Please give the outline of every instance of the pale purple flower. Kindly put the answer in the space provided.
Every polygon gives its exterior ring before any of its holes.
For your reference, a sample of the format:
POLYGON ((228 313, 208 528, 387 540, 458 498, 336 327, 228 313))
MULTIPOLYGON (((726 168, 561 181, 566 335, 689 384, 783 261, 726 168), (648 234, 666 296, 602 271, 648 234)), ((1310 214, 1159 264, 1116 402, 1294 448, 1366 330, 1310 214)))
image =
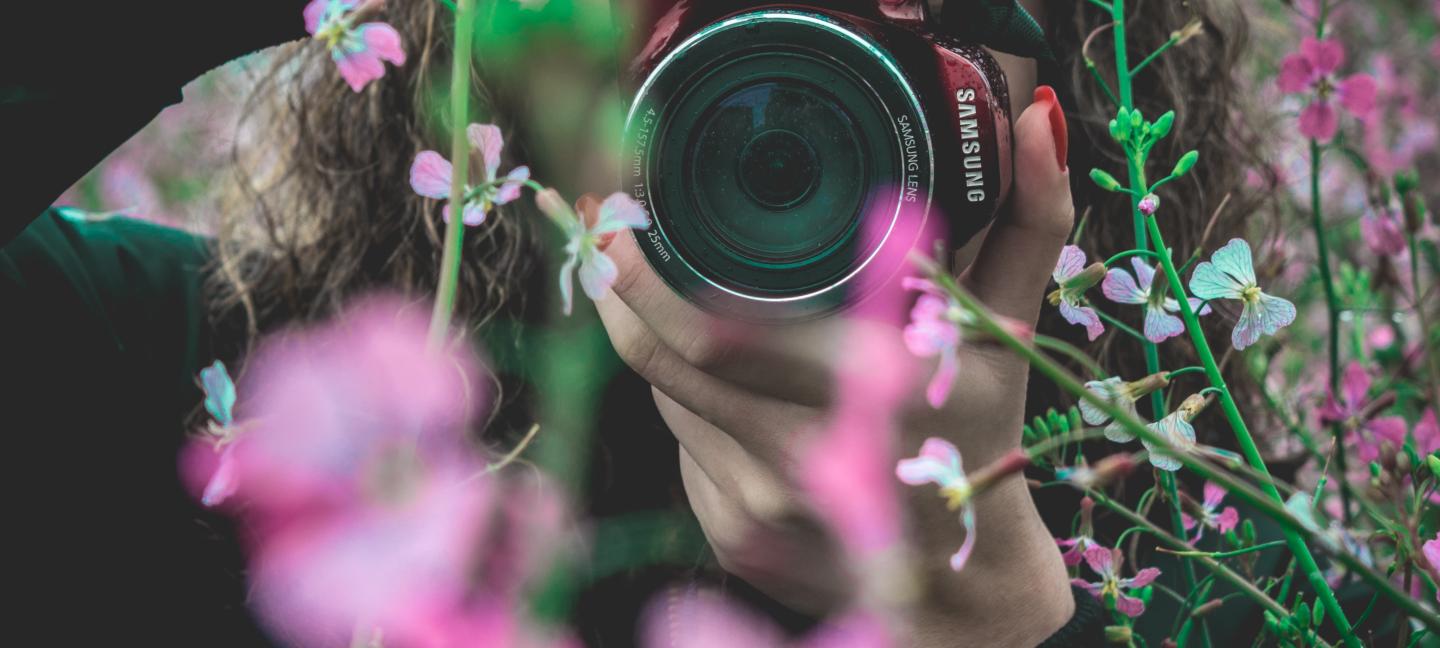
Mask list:
MULTIPOLYGON (((481 153, 483 177, 478 185, 472 186, 467 183, 464 188, 465 202, 462 212, 462 222, 469 227, 483 224, 491 208, 513 201, 521 195, 521 190, 531 174, 527 166, 513 168, 504 178, 497 178, 504 143, 503 136, 498 127, 490 124, 471 124, 467 129, 467 138, 471 147, 481 153)), ((450 196, 453 173, 452 163, 438 152, 426 150, 418 154, 411 167, 410 182, 412 189, 421 196, 446 201, 450 196)), ((444 220, 448 223, 451 217, 451 206, 447 202, 443 210, 444 220)))
POLYGON ((1236 238, 1217 250, 1209 261, 1199 263, 1192 274, 1189 285, 1192 295, 1204 300, 1233 299, 1242 301, 1243 309, 1232 335, 1232 343, 1238 351, 1255 343, 1263 335, 1271 335, 1293 322, 1296 316, 1296 307, 1287 300, 1264 293, 1258 285, 1253 265, 1251 248, 1245 240, 1236 238))
POLYGON ((1182 511, 1181 517, 1183 526, 1187 530, 1195 530, 1195 534, 1191 539, 1192 543, 1200 541, 1205 528, 1212 528, 1223 535, 1233 529, 1239 523, 1239 513, 1232 505, 1216 512, 1227 493, 1226 489, 1208 480, 1203 487, 1203 497, 1199 520, 1182 511))
POLYGON ((1373 380, 1363 365, 1354 361, 1345 368, 1341 381, 1341 393, 1338 398, 1332 392, 1319 410, 1321 421, 1340 424, 1346 431, 1345 444, 1353 449, 1362 462, 1376 461, 1385 453, 1392 453, 1403 445, 1406 435, 1406 424, 1403 418, 1398 416, 1376 416, 1375 408, 1368 395, 1373 380))
POLYGON ((1085 552, 1091 547, 1098 546, 1095 540, 1087 535, 1079 535, 1066 539, 1056 538, 1057 545, 1065 550, 1062 553, 1062 561, 1068 566, 1076 566, 1082 562, 1085 552))
POLYGON ((1084 304, 1084 293, 1104 278, 1104 266, 1098 263, 1086 266, 1086 254, 1077 246, 1070 245, 1063 248, 1052 276, 1059 287, 1049 295, 1049 300, 1052 305, 1058 306, 1060 314, 1068 322, 1085 327, 1090 341, 1096 340, 1105 329, 1095 310, 1084 304))
POLYGON ((938 366, 926 390, 926 399, 932 407, 941 408, 952 389, 953 382, 958 373, 958 351, 962 338, 959 322, 961 311, 953 299, 929 281, 915 278, 906 278, 902 282, 905 288, 923 291, 910 312, 910 322, 905 327, 903 333, 904 342, 912 354, 923 358, 938 357, 938 366))
POLYGON ((579 216, 553 189, 546 189, 536 194, 537 205, 563 232, 567 240, 565 251, 568 256, 560 271, 559 282, 564 314, 569 315, 573 310, 573 277, 578 266, 578 274, 583 293, 593 300, 599 300, 618 278, 618 266, 603 251, 613 236, 628 229, 644 229, 649 227, 649 218, 645 208, 625 192, 613 193, 597 206, 587 203, 577 207, 582 212, 579 216))
POLYGON ((896 467, 896 475, 904 483, 915 487, 929 483, 939 486, 941 494, 946 496, 950 510, 960 509, 962 523, 965 529, 965 537, 960 548, 950 559, 950 567, 957 572, 963 568, 973 550, 976 537, 976 512, 971 498, 972 490, 964 471, 960 452, 951 442, 940 438, 932 437, 926 439, 916 457, 901 460, 896 467))
POLYGON ((1338 128, 1338 114, 1331 102, 1332 97, 1353 114, 1364 120, 1375 107, 1376 82, 1367 74, 1355 74, 1338 81, 1333 76, 1345 59, 1344 47, 1337 41, 1307 37, 1301 42, 1299 51, 1284 57, 1277 81, 1279 88, 1287 94, 1304 93, 1309 97, 1309 102, 1302 110, 1299 121, 1299 131, 1307 137, 1325 142, 1333 138, 1338 128))
MULTIPOLYGON (((1102 285, 1102 292, 1107 298, 1116 303, 1145 306, 1143 333, 1148 340, 1157 343, 1184 333, 1185 329, 1182 319, 1172 314, 1180 311, 1180 305, 1174 298, 1166 296, 1163 283, 1158 289, 1155 284, 1157 277, 1156 269, 1138 258, 1132 258, 1131 263, 1135 276, 1119 268, 1109 269, 1102 285)), ((1197 299, 1190 298, 1191 305, 1201 315, 1209 313, 1209 307, 1197 299)))
POLYGON ((400 34, 391 25, 381 22, 354 23, 358 13, 369 6, 383 4, 383 0, 311 0, 303 12, 307 32, 327 47, 341 75, 355 92, 360 92, 370 82, 384 76, 386 61, 398 66, 405 65, 406 58, 400 34))
POLYGON ((1139 570, 1132 578, 1121 578, 1123 558, 1119 549, 1109 549, 1095 544, 1084 552, 1084 560, 1101 579, 1096 582, 1087 582, 1079 578, 1072 580, 1072 584, 1084 588, 1099 600, 1104 601, 1109 598, 1114 600, 1115 610, 1132 618, 1142 615, 1145 609, 1144 602, 1139 598, 1129 595, 1127 591, 1147 586, 1160 576, 1160 569, 1151 567, 1139 570))
MULTIPOLYGON (((1087 382, 1085 386, 1087 390, 1124 411, 1133 417, 1138 417, 1135 403, 1141 398, 1168 385, 1168 380, 1163 373, 1158 373, 1135 381, 1128 382, 1119 377, 1115 377, 1087 382)), ((1081 398, 1077 404, 1083 419, 1088 425, 1107 425, 1103 432, 1108 439, 1118 443, 1128 442, 1136 438, 1117 421, 1113 421, 1102 409, 1081 398)))
MULTIPOLYGON (((1205 398, 1197 394, 1189 397, 1175 410, 1158 421, 1146 426, 1181 452, 1189 452, 1196 447, 1196 433, 1190 421, 1202 410, 1205 404, 1205 398)), ((1171 451, 1141 439, 1150 454, 1149 460, 1152 465, 1159 469, 1173 472, 1179 469, 1183 464, 1171 451)))

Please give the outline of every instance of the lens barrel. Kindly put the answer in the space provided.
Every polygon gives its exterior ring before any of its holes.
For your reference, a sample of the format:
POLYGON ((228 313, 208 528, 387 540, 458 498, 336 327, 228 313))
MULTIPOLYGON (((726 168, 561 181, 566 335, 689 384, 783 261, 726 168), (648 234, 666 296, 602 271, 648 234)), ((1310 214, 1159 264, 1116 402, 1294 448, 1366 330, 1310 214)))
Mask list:
POLYGON ((885 249, 912 243, 895 239, 896 223, 905 215, 926 214, 934 176, 933 149, 918 95, 892 56, 862 31, 834 17, 806 11, 776 9, 745 13, 710 24, 674 47, 650 72, 632 104, 626 123, 626 189, 650 211, 652 227, 635 235, 653 268, 674 289, 702 307, 727 316, 753 320, 780 321, 820 317, 862 297, 870 286, 864 271, 885 249))

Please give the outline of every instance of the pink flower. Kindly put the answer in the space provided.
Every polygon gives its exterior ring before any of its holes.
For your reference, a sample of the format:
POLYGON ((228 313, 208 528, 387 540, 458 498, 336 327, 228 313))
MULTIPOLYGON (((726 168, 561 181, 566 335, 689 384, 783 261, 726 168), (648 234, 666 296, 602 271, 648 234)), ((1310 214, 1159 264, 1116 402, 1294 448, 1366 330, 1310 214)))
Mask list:
POLYGON ((1256 343, 1262 335, 1272 335, 1293 322, 1297 314, 1294 304, 1287 300, 1267 294, 1258 285, 1253 265, 1251 248, 1245 240, 1236 238, 1214 252, 1211 261, 1200 262, 1193 272, 1189 284, 1192 295, 1203 300, 1232 299, 1242 301, 1243 309, 1232 335, 1232 344, 1237 351, 1256 343))
POLYGON ((1239 522, 1239 513, 1233 506, 1227 507, 1217 514, 1216 510, 1228 492, 1222 487, 1212 482, 1207 481, 1203 488, 1203 501, 1201 505, 1201 516, 1198 520, 1185 513, 1181 514, 1183 526, 1187 530, 1195 529, 1195 536, 1191 539, 1192 543, 1199 541, 1206 527, 1216 529, 1219 533, 1224 534, 1232 530, 1239 522))
MULTIPOLYGON (((1131 265, 1135 272, 1134 276, 1118 268, 1109 269, 1102 285, 1102 293, 1110 300, 1120 304, 1145 305, 1143 332, 1148 340, 1157 343, 1184 333, 1185 328, 1182 320, 1172 314, 1181 311, 1177 300, 1167 296, 1164 282, 1157 289, 1155 283, 1157 275, 1155 268, 1138 258, 1131 258, 1131 265)), ((1198 299, 1190 298, 1191 306, 1199 310, 1200 315, 1210 312, 1208 305, 1203 305, 1198 299)))
POLYGON ((1120 578, 1123 558, 1119 549, 1109 549, 1095 544, 1084 552, 1084 560, 1101 579, 1096 582, 1087 582, 1079 578, 1072 580, 1072 584, 1083 588, 1102 601, 1113 598, 1115 610, 1132 618, 1140 616, 1145 610, 1144 602, 1140 599, 1126 594, 1124 590, 1130 590, 1147 586, 1161 574, 1160 570, 1152 567, 1139 570, 1133 578, 1120 578))
POLYGON ((961 511, 961 520, 966 532, 962 545, 950 560, 950 567, 957 572, 964 567, 974 547, 976 537, 975 510, 971 498, 971 486, 965 474, 960 453, 951 442, 932 436, 923 443, 919 454, 915 457, 901 460, 896 467, 897 477, 906 485, 917 486, 932 483, 940 487, 940 493, 947 497, 949 509, 961 511))
POLYGON ((1085 553, 1090 547, 1099 546, 1089 535, 1078 535, 1072 538, 1064 539, 1056 538, 1057 545, 1066 550, 1062 552, 1062 559, 1067 566, 1076 566, 1082 562, 1085 553))
POLYGON ((962 338, 958 322, 961 312, 954 300, 929 281, 911 277, 903 280, 904 288, 923 291, 910 312, 910 323, 904 328, 903 339, 911 353, 920 357, 939 357, 938 367, 926 390, 927 401, 935 408, 942 407, 952 388, 953 382, 958 373, 958 351, 962 338))
POLYGON ((1396 257, 1406 253, 1408 249, 1403 216, 1399 210, 1387 206, 1367 210, 1361 219, 1361 231, 1363 240, 1373 253, 1379 256, 1396 257))
POLYGON ((649 227, 649 219, 645 208, 627 194, 617 191, 596 206, 593 201, 581 201, 574 210, 552 189, 545 189, 536 195, 537 206, 562 230, 567 240, 565 248, 568 257, 561 269, 559 280, 564 313, 568 315, 572 312, 573 296, 573 278, 579 266, 578 275, 583 292, 593 300, 599 300, 618 278, 618 267, 603 250, 617 233, 630 229, 644 229, 649 227))
POLYGON ((1085 291, 1102 281, 1106 275, 1103 264, 1097 263, 1086 266, 1086 254, 1077 246, 1064 246, 1052 276, 1059 287, 1048 296, 1051 304, 1059 307, 1060 314, 1068 322, 1085 327, 1089 340, 1094 341, 1105 329, 1096 311, 1083 303, 1085 291))
POLYGON ((656 596, 648 607, 641 622, 640 643, 641 648, 729 648, 735 646, 751 648, 885 648, 893 644, 893 639, 883 620, 863 610, 847 611, 837 618, 829 620, 798 641, 791 641, 774 621, 742 607, 716 592, 691 588, 686 590, 670 589, 656 596))
POLYGON ((1342 395, 1337 399, 1335 394, 1328 394, 1326 403, 1319 410, 1321 421, 1341 424, 1347 431, 1345 443, 1355 451, 1362 462, 1376 461, 1384 454, 1391 454, 1403 445, 1406 435, 1406 424, 1403 418, 1396 416, 1377 417, 1373 401, 1368 400, 1372 379, 1365 367, 1357 362, 1352 362, 1345 369, 1341 383, 1342 395))
MULTIPOLYGON (((469 227, 482 224, 493 207, 508 203, 519 197, 523 186, 531 175, 527 166, 516 167, 503 178, 497 178, 504 142, 502 133, 498 127, 490 124, 472 124, 466 129, 470 146, 481 152, 483 161, 483 178, 478 186, 464 185, 465 198, 461 221, 469 227)), ((439 153, 427 150, 418 154, 411 167, 410 182, 412 189, 419 195, 443 201, 450 197, 453 174, 453 165, 439 153)), ((447 202, 442 212, 447 224, 451 216, 451 207, 447 202)))
POLYGON ((342 76, 355 92, 360 92, 370 82, 385 76, 384 60, 401 67, 406 61, 400 34, 391 25, 381 22, 369 22, 354 26, 354 21, 361 12, 371 6, 383 4, 383 0, 368 0, 362 4, 360 0, 312 0, 303 11, 306 30, 328 48, 342 76))
POLYGON ((837 370, 838 388, 830 421, 814 437, 807 439, 801 456, 799 480, 811 496, 815 510, 825 519, 852 557, 867 559, 901 542, 901 517, 896 489, 891 478, 895 412, 908 391, 902 356, 896 353, 893 329, 853 327, 846 330, 846 351, 837 370))
POLYGON ((465 427, 485 410, 489 397, 472 358, 463 352, 431 350, 427 342, 428 316, 425 308, 397 301, 372 299, 352 308, 329 325, 281 335, 264 343, 251 360, 245 383, 245 431, 232 444, 238 493, 256 515, 285 520, 299 512, 355 505, 357 501, 387 496, 399 477, 450 467, 463 473, 482 467, 465 437, 465 427))
MULTIPOLYGON (((1436 538, 1426 541, 1423 545, 1422 551, 1432 573, 1440 577, 1440 532, 1437 531, 1436 538)), ((1440 588, 1437 588, 1437 601, 1440 601, 1440 588)))
POLYGON ((1365 74, 1356 74, 1336 82, 1332 74, 1344 63, 1345 54, 1343 46, 1335 40, 1318 40, 1308 37, 1301 41, 1300 50, 1284 58, 1277 81, 1279 88, 1287 94, 1305 93, 1310 95, 1310 101, 1301 112, 1299 123, 1299 131, 1307 137, 1325 142, 1333 138, 1338 128, 1338 116, 1330 101, 1333 94, 1342 106, 1361 119, 1365 118, 1375 107, 1376 84, 1373 78, 1365 74))

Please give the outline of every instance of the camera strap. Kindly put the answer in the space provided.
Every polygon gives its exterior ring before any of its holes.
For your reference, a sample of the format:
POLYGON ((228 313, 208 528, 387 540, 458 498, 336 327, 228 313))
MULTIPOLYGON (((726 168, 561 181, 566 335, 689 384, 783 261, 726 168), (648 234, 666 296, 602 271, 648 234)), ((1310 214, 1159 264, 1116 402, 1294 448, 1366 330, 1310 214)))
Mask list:
POLYGON ((1030 13, 1016 0, 947 0, 942 8, 941 25, 945 30, 969 42, 977 42, 998 51, 1019 56, 1054 61, 1054 56, 1046 40, 1044 30, 1030 13))

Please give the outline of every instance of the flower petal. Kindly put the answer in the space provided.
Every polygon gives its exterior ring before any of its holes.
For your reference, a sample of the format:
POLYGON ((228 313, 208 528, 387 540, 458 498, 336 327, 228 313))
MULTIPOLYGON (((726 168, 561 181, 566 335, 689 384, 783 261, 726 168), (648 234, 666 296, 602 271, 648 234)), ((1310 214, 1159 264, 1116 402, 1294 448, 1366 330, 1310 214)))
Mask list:
POLYGON ((585 256, 578 273, 582 289, 587 296, 594 300, 602 298, 618 277, 618 267, 610 257, 603 252, 597 250, 593 250, 585 256))
POLYGON ((975 546, 976 530, 975 511, 973 505, 966 505, 961 512, 961 520, 965 530, 965 537, 960 548, 950 558, 950 568, 955 571, 961 571, 967 562, 975 546))
POLYGON ((1317 75, 1327 75, 1332 73, 1342 65, 1345 59, 1344 45, 1333 39, 1318 40, 1312 37, 1307 37, 1301 41, 1300 50, 1303 56, 1307 59, 1317 75))
POLYGON ((1336 89, 1336 95, 1340 104, 1357 117, 1363 120, 1372 114, 1376 108, 1377 94, 1377 84, 1374 78, 1367 74, 1355 74, 1339 82, 1336 89))
POLYGON ((559 276, 559 284, 563 313, 567 316, 572 313, 573 299, 573 274, 578 260, 578 256, 572 254, 562 266, 559 276))
POLYGON ((211 365, 201 370, 200 375, 201 386, 205 394, 204 405, 216 422, 223 426, 230 426, 233 422, 233 409, 236 399, 236 388, 223 362, 217 360, 211 365))
POLYGON ((1163 309, 1146 306, 1143 333, 1148 340, 1155 343, 1159 343, 1171 338, 1183 334, 1185 329, 1182 319, 1165 312, 1163 309))
POLYGON ((1216 526, 1218 531, 1223 534, 1232 530, 1238 525, 1239 519, 1238 509, 1231 507, 1226 507, 1216 518, 1216 526))
POLYGON ((509 172, 504 183, 500 185, 493 200, 494 204, 501 205, 508 203, 520 197, 524 184, 530 178, 530 171, 528 166, 519 166, 509 172))
POLYGON ((1147 289, 1142 289, 1131 274, 1118 268, 1111 268, 1107 273, 1102 285, 1102 293, 1113 302, 1124 304, 1144 304, 1148 299, 1149 293, 1147 289))
POLYGON ((1116 598, 1115 607, 1117 611, 1129 617, 1134 618, 1142 615, 1145 609, 1144 602, 1138 598, 1120 593, 1116 598))
POLYGON ((623 192, 615 192, 606 198, 600 206, 598 220, 590 231, 597 235, 629 229, 643 229, 649 227, 649 217, 644 207, 628 194, 623 192))
POLYGON ((942 407, 947 399, 952 387, 955 378, 958 374, 958 358, 954 347, 942 350, 936 372, 927 386, 926 395, 928 403, 933 407, 938 409, 942 407))
POLYGON ((1104 332, 1104 326, 1093 308, 1073 305, 1063 300, 1059 306, 1059 312, 1066 321, 1086 328, 1089 340, 1094 341, 1104 332))
POLYGON ((406 56, 403 50, 402 39, 398 31, 390 25, 382 22, 373 22, 360 25, 357 29, 368 50, 374 56, 398 66, 403 66, 406 61, 406 56))
POLYGON ((329 4, 329 0, 311 0, 305 7, 303 11, 304 22, 307 33, 313 35, 317 33, 325 17, 326 11, 329 4))
POLYGON ((896 476, 905 484, 915 486, 931 483, 944 487, 963 482, 964 478, 962 459, 957 448, 949 441, 935 437, 929 437, 923 444, 917 457, 903 459, 896 464, 896 476))
POLYGON ((453 174, 453 168, 450 162, 437 152, 426 150, 418 154, 412 164, 410 175, 410 183, 413 190, 419 195, 434 199, 444 199, 449 197, 453 174))
POLYGON ((487 211, 482 201, 477 200, 466 204, 462 213, 462 224, 473 227, 484 223, 487 216, 487 211))
POLYGON ((1288 94, 1298 93, 1307 91, 1316 78, 1312 65, 1302 54, 1293 53, 1283 58, 1277 80, 1277 84, 1281 92, 1288 94))
POLYGON ((1139 570, 1133 578, 1123 580, 1123 583, 1130 588, 1139 588, 1147 586, 1156 580, 1161 573, 1158 568, 1150 567, 1139 570))
POLYGON ((492 124, 471 124, 467 129, 467 136, 472 147, 482 155, 485 175, 484 177, 487 182, 495 179, 501 160, 504 143, 503 135, 499 127, 492 124))
POLYGON ((1114 557, 1112 550, 1096 544, 1087 549, 1084 554, 1084 558, 1086 562, 1092 570, 1103 578, 1107 578, 1115 572, 1114 557))
POLYGON ((1328 142, 1333 138, 1338 130, 1338 114, 1327 100, 1317 99, 1302 109, 1298 124, 1299 132, 1304 136, 1323 143, 1328 142))
MULTIPOLYGON (((1090 381, 1085 384, 1086 389, 1100 398, 1109 401, 1114 402, 1118 389, 1124 380, 1118 376, 1099 381, 1090 381)), ((1110 420, 1110 416, 1087 400, 1080 399, 1078 405, 1082 418, 1089 425, 1102 425, 1110 420)))
POLYGON ((1063 248, 1051 277, 1058 283, 1061 284, 1078 274, 1085 267, 1086 255, 1078 246, 1068 245, 1063 248))
POLYGON ((384 76, 384 65, 375 53, 367 49, 353 52, 343 52, 338 49, 334 51, 334 59, 341 75, 354 92, 361 92, 367 84, 384 76))
POLYGON ((1203 486, 1203 507, 1207 510, 1214 510, 1223 500, 1227 493, 1225 488, 1211 481, 1207 481, 1203 486))

